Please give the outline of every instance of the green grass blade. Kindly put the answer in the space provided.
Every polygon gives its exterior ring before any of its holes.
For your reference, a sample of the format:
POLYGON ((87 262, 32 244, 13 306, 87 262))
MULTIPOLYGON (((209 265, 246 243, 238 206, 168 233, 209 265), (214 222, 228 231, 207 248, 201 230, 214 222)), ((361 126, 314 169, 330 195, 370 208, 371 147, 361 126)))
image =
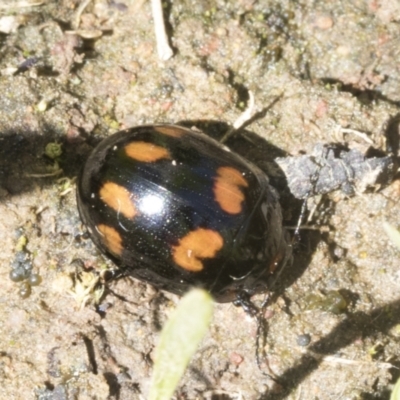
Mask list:
POLYGON ((394 388, 391 394, 390 400, 400 400, 400 378, 396 383, 394 388))
POLYGON ((172 396, 180 380, 183 375, 190 360, 206 332, 211 321, 213 308, 213 302, 211 297, 208 292, 198 289, 194 289, 182 298, 177 308, 164 327, 161 334, 160 340, 155 353, 155 360, 149 398, 149 400, 169 400, 172 396))
POLYGON ((396 245, 396 247, 400 249, 400 232, 394 227, 388 223, 387 222, 383 222, 383 227, 385 231, 389 237, 392 242, 396 245))

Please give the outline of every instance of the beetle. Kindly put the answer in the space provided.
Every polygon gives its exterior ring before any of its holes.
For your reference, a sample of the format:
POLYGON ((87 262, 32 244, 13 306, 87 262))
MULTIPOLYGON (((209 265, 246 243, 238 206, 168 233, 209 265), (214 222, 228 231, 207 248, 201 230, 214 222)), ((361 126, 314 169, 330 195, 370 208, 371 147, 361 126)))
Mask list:
POLYGON ((77 184, 77 199, 79 212, 93 243, 121 269, 138 279, 175 294, 182 295, 191 287, 201 287, 209 291, 217 302, 241 302, 253 295, 267 290, 270 281, 283 267, 291 262, 292 249, 282 224, 282 216, 277 191, 270 185, 267 175, 254 165, 205 134, 176 125, 145 125, 124 130, 107 137, 93 151, 85 164, 77 184))

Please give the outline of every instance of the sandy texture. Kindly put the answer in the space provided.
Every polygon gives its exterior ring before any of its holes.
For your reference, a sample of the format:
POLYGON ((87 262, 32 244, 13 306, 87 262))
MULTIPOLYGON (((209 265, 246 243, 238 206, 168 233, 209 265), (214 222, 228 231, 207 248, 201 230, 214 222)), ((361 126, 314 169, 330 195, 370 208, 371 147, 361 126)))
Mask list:
MULTIPOLYGON (((121 2, 92 0, 77 21, 78 0, 49 1, 41 6, 12 8, 21 2, 9 0, 0 17, 0 273, 3 282, 0 293, 0 399, 146 399, 152 366, 152 356, 162 324, 180 299, 128 278, 108 283, 98 306, 93 305, 95 293, 89 289, 93 270, 109 265, 84 235, 76 207, 74 181, 89 151, 100 139, 120 129, 146 123, 187 123, 219 138, 236 120, 247 104, 249 89, 255 94, 257 119, 226 144, 268 172, 281 193, 286 225, 295 225, 301 204, 291 201, 272 159, 312 151, 316 143, 340 142, 365 150, 367 143, 344 128, 366 133, 377 150, 386 151, 388 137, 397 157, 400 88, 399 3, 393 0, 327 2, 301 1, 176 1, 166 3, 165 15, 175 57, 163 62, 157 58, 150 4, 131 0, 121 2), (20 284, 9 280, 10 267, 16 262, 21 237, 28 241, 21 251, 30 255, 33 271, 43 279, 26 300, 19 296, 20 284), (57 163, 44 152, 48 143, 61 143, 63 152, 57 163)), ((217 305, 212 326, 175 395, 177 399, 305 399, 387 399, 398 371, 400 349, 399 252, 384 233, 382 221, 398 226, 400 186, 396 180, 385 188, 349 198, 334 193, 313 202, 318 205, 309 222, 315 230, 303 230, 293 266, 285 270, 267 314, 268 330, 265 346, 269 367, 281 383, 276 384, 257 368, 254 354, 256 323, 233 305, 217 305), (297 342, 307 334, 312 342, 304 348, 297 342)))

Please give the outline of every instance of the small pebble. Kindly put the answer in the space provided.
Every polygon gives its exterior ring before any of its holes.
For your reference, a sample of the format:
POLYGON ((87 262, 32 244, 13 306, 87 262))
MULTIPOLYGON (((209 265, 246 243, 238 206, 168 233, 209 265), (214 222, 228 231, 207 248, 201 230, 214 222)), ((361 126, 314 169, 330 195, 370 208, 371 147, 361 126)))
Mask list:
POLYGON ((42 279, 41 279, 40 275, 36 274, 31 274, 28 280, 29 284, 32 286, 37 286, 41 283, 42 279))
POLYGON ((297 340, 296 340, 298 345, 304 347, 308 346, 310 344, 311 340, 311 336, 308 334, 302 334, 297 336, 297 340))
POLYGON ((334 22, 333 21, 332 17, 331 17, 328 15, 319 15, 316 19, 314 24, 316 28, 323 30, 327 30, 331 28, 332 28, 334 22))
POLYGON ((25 299, 29 297, 31 293, 31 287, 29 283, 27 282, 23 282, 19 290, 19 294, 21 298, 25 299))
POLYGON ((14 282, 20 282, 26 279, 28 275, 26 271, 23 267, 19 267, 15 268, 10 271, 9 278, 14 282))

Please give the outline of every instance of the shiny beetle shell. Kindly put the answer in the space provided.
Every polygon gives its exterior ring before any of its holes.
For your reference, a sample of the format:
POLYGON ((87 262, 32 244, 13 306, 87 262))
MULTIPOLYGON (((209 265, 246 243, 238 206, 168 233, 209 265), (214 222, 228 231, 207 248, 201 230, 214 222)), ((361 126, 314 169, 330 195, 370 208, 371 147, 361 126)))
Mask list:
POLYGON ((203 287, 211 293, 217 302, 233 301, 244 295, 252 295, 266 290, 270 278, 291 259, 291 247, 287 243, 277 194, 269 184, 267 176, 255 166, 216 141, 201 133, 177 126, 168 125, 138 126, 117 133, 102 141, 94 150, 86 162, 78 183, 77 196, 80 215, 94 243, 119 266, 136 278, 173 293, 183 294, 191 287, 203 287))

